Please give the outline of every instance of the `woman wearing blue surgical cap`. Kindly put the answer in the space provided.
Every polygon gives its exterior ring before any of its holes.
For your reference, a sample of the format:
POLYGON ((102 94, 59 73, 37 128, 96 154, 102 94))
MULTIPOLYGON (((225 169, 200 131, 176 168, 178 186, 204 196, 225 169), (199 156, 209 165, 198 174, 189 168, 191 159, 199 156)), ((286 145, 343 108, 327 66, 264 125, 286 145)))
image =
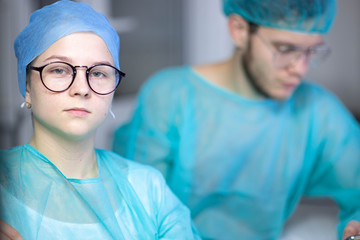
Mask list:
POLYGON ((18 63, 18 79, 21 93, 25 98, 25 105, 32 111, 33 127, 33 135, 29 143, 9 150, 0 150, 0 190, 1 202, 0 225, 1 237, 15 238, 19 234, 26 239, 197 239, 196 230, 192 227, 189 210, 174 196, 165 183, 160 173, 149 167, 130 162, 111 152, 94 148, 94 138, 96 130, 109 113, 114 92, 125 74, 119 70, 119 38, 105 17, 92 9, 89 5, 70 1, 60 1, 43 8, 32 14, 28 25, 17 38, 14 45, 18 63))
MULTIPOLYGON (((228 18, 228 29, 235 47, 233 55, 225 61, 199 66, 184 66, 168 68, 153 75, 142 87, 132 119, 116 130, 113 145, 115 151, 131 159, 154 166, 161 170, 173 191, 189 208, 200 235, 206 239, 222 239, 271 240, 280 239, 285 224, 303 196, 315 198, 328 197, 337 202, 340 208, 338 238, 360 233, 360 131, 359 124, 334 95, 320 86, 303 79, 308 68, 324 60, 330 52, 322 36, 329 31, 336 9, 334 0, 223 0, 224 11, 228 18)), ((314 237, 310 239, 324 239, 314 237)))

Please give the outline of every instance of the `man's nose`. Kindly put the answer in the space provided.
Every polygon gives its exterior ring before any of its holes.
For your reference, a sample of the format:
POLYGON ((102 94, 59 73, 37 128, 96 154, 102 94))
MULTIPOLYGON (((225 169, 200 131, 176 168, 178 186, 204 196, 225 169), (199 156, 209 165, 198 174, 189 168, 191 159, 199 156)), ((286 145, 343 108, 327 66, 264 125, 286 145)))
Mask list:
POLYGON ((308 52, 305 51, 300 53, 299 54, 297 57, 292 63, 289 68, 291 72, 300 76, 300 77, 304 76, 307 72, 310 66, 312 58, 312 54, 308 52))

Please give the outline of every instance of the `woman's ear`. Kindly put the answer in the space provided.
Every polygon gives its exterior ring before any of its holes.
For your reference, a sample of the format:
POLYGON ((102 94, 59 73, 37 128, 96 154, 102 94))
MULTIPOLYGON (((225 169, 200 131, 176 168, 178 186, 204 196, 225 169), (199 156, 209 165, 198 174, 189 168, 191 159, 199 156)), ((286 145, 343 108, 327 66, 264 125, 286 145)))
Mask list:
POLYGON ((243 49, 247 46, 248 42, 249 34, 249 24, 245 19, 238 15, 234 14, 233 14, 228 17, 228 27, 230 35, 233 41, 237 48, 243 49))
POLYGON ((26 78, 26 85, 25 100, 26 104, 31 106, 31 102, 30 91, 30 80, 28 76, 26 78))

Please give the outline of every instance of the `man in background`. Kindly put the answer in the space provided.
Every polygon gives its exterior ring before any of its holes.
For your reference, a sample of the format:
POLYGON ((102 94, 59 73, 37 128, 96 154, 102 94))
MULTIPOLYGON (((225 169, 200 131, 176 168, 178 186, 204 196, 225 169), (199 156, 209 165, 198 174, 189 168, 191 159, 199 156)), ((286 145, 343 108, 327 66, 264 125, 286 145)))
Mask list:
POLYGON ((152 76, 144 85, 138 97, 137 107, 131 121, 116 131, 113 145, 114 150, 128 158, 155 166, 163 173, 172 189, 182 201, 190 207, 194 221, 204 239, 278 239, 285 222, 293 212, 302 197, 329 197, 339 204, 340 210, 339 238, 360 233, 360 134, 359 125, 338 99, 322 87, 306 81, 303 77, 311 66, 315 67, 329 56, 330 50, 325 43, 323 37, 329 30, 335 16, 336 8, 334 0, 297 1, 293 0, 223 0, 224 11, 228 18, 228 29, 236 48, 231 58, 223 62, 199 66, 183 66, 166 69, 152 76))

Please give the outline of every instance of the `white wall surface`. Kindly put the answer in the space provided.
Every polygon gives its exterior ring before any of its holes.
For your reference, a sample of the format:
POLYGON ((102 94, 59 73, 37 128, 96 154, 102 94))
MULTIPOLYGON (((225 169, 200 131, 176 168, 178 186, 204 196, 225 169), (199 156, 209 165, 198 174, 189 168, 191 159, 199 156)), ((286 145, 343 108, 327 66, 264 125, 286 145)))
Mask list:
POLYGON ((184 30, 183 40, 184 44, 184 53, 185 63, 194 64, 201 64, 214 62, 228 58, 233 53, 233 45, 227 29, 227 20, 222 10, 221 0, 184 0, 184 30))

